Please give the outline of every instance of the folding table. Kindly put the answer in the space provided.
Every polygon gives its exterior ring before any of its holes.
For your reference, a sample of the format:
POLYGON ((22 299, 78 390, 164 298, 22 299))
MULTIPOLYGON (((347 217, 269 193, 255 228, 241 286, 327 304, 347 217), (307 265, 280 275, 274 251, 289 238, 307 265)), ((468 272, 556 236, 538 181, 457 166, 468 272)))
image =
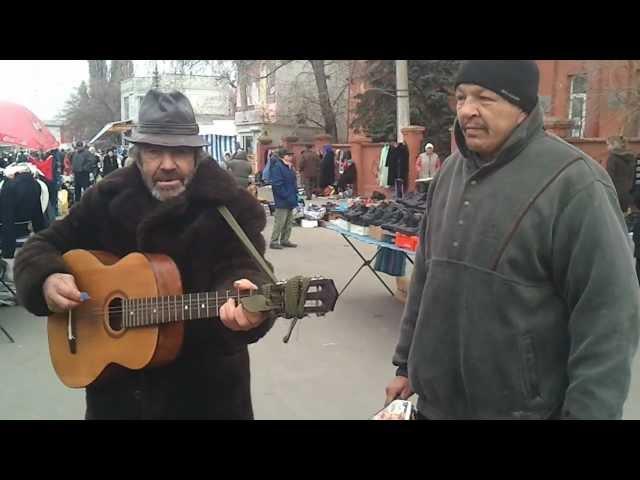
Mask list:
POLYGON ((324 223, 323 228, 334 231, 342 236, 361 259, 363 263, 362 264, 339 293, 340 296, 352 282, 364 267, 368 267, 371 271, 393 297, 395 293, 380 276, 371 265, 381 251, 379 248, 371 259, 366 259, 349 238, 352 238, 366 244, 374 245, 381 248, 385 248, 402 252, 409 262, 414 263, 410 256, 411 255, 415 256, 415 252, 407 249, 402 248, 390 243, 377 240, 370 237, 356 234, 330 223, 324 223))

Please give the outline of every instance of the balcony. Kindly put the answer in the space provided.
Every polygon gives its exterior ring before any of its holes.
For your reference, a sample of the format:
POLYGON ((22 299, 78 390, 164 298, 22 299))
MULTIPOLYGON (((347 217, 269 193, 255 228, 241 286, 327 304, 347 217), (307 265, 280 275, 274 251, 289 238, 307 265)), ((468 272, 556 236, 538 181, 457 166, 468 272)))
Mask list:
POLYGON ((260 105, 258 106, 250 106, 250 110, 235 112, 235 125, 264 124, 275 123, 277 119, 275 104, 270 104, 265 106, 260 105))

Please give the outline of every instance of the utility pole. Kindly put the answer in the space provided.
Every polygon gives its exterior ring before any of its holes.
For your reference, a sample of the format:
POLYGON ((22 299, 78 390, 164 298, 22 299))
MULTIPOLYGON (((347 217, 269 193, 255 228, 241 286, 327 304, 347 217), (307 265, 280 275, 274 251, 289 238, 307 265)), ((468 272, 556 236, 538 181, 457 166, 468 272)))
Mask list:
POLYGON ((409 89, 408 84, 408 60, 395 60, 396 74, 396 86, 397 108, 397 140, 399 143, 403 141, 403 137, 401 129, 410 125, 409 89))
POLYGON ((157 61, 155 61, 155 66, 153 74, 153 85, 155 89, 159 88, 159 74, 157 61))

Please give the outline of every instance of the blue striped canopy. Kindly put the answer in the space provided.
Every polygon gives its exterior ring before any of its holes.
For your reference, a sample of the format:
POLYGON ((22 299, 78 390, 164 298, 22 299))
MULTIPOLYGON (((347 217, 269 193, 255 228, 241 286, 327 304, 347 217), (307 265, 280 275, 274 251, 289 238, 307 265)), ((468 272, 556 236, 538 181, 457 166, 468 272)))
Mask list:
POLYGON ((217 161, 219 165, 225 168, 224 161, 224 153, 227 152, 233 154, 235 148, 236 136, 227 136, 211 134, 209 135, 201 135, 208 144, 203 148, 217 161))

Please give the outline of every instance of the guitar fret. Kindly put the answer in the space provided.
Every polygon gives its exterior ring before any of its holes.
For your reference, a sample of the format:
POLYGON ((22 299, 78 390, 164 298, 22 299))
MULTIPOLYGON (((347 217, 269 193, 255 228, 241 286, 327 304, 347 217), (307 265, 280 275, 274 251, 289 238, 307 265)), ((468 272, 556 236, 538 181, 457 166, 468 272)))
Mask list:
POLYGON ((240 301, 244 297, 239 290, 235 293, 230 290, 226 290, 221 297, 218 291, 213 292, 200 292, 171 296, 128 298, 122 298, 121 308, 123 320, 122 324, 123 328, 131 328, 160 325, 174 322, 215 317, 220 317, 220 308, 232 298, 240 305, 240 301), (215 295, 210 297, 211 293, 215 295), (180 315, 177 314, 180 309, 180 315))

